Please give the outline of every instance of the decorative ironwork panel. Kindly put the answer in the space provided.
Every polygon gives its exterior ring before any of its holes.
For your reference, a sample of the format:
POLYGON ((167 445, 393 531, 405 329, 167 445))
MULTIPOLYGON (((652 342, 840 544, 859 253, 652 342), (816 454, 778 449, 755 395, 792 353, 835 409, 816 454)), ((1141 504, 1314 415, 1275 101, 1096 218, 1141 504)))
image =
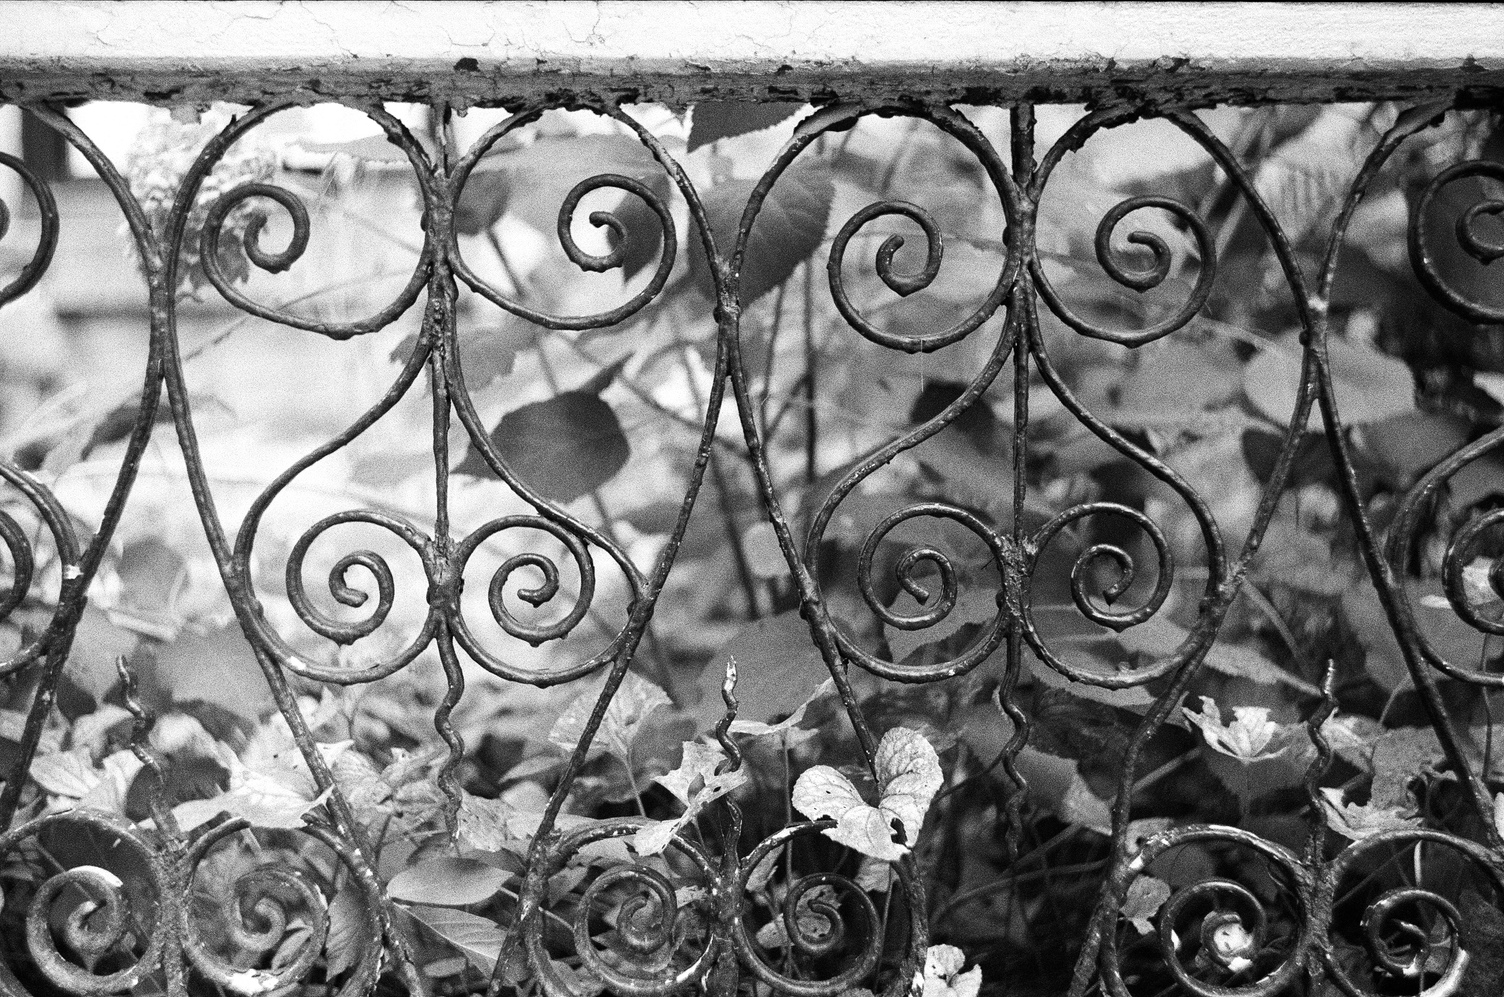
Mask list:
MULTIPOLYGON (((1326 218, 1293 231, 1240 143, 1190 109, 1136 106, 1095 109, 1038 146, 1034 106, 984 110, 870 98, 808 110, 760 176, 709 175, 629 107, 583 103, 602 120, 604 170, 562 187, 549 162, 496 184, 497 160, 529 148, 549 105, 522 106, 463 149, 443 108, 422 137, 382 105, 359 106, 387 140, 376 162, 416 191, 410 264, 371 314, 339 318, 263 298, 255 275, 318 266, 317 209, 246 150, 292 102, 254 107, 228 120, 178 176, 126 176, 59 107, 28 107, 89 162, 113 197, 144 278, 149 317, 139 395, 102 439, 119 458, 95 518, 58 498, 58 475, 18 454, 0 462, 8 493, 0 518, 16 644, 1 668, 17 710, 0 806, 6 994, 524 991, 580 995, 942 993, 967 987, 931 934, 938 917, 1011 917, 955 890, 926 891, 937 865, 966 861, 965 841, 926 851, 926 814, 988 780, 995 847, 1018 881, 1050 865, 1029 815, 1043 779, 1081 780, 1075 761, 1041 765, 1022 681, 1133 718, 1123 737, 1098 743, 1116 777, 1107 807, 1054 824, 1066 837, 1095 825, 1102 844, 1056 968, 1061 993, 1080 994, 1497 993, 1499 978, 1480 979, 1479 918, 1504 901, 1504 843, 1492 795, 1501 778, 1471 719, 1498 685, 1501 509, 1478 501, 1460 521, 1443 501, 1459 475, 1495 475, 1504 429, 1470 422, 1379 506, 1343 414, 1388 383, 1351 371, 1333 315, 1355 213, 1401 159, 1425 176, 1408 202, 1408 265, 1458 334, 1504 322, 1504 305, 1483 280, 1504 249, 1494 228, 1504 167, 1476 144, 1411 155, 1422 132, 1472 111, 1441 102, 1396 111, 1326 218), (286 725, 282 768, 255 770, 231 752, 208 793, 174 789, 175 752, 141 683, 139 657, 99 650, 89 624, 148 452, 175 447, 232 616, 286 725), (1339 663, 1283 662, 1282 680, 1227 659, 1220 638, 1236 605, 1269 607, 1248 579, 1287 499, 1308 484, 1320 463, 1341 500, 1325 513, 1366 572, 1325 591, 1364 590, 1371 628, 1350 640, 1392 645, 1403 694, 1435 735, 1442 787, 1426 822, 1347 799, 1330 774, 1381 728, 1339 723, 1339 663), (203 296, 295 335, 347 341, 408 330, 378 397, 244 502, 208 468, 200 438, 207 410, 185 371, 184 309, 203 296), (498 424, 477 403, 471 354, 481 302, 503 315, 495 336, 528 334, 583 352, 602 331, 652 337, 677 364, 696 411, 659 412, 693 437, 682 485, 652 527, 616 528, 598 486, 639 455, 516 406, 498 424), (570 807, 611 758, 633 775, 632 734, 667 697, 661 623, 675 597, 676 562, 710 504, 731 502, 730 480, 747 480, 757 508, 719 510, 758 541, 730 538, 752 638, 715 667, 698 715, 677 772, 659 774, 679 816, 650 819, 638 784, 588 818, 570 807), (1261 468, 1256 501, 1233 517, 1217 505, 1215 452, 1194 479, 1164 455, 1154 419, 1069 372, 1061 351, 1084 350, 1188 387, 1211 375, 1168 350, 1257 301, 1275 301, 1295 329, 1231 330, 1238 363, 1266 350, 1278 422, 1241 437, 1261 468), (466 677, 493 690, 586 689, 549 732, 566 750, 536 810, 466 792, 466 677), (1216 196, 1153 187, 1101 206, 1091 245, 1102 291, 1082 299, 1084 259, 1062 250, 1048 204, 1082 197, 1071 156, 1144 118, 1194 149, 1216 196), (395 413, 417 411, 429 426, 427 510, 408 515, 377 499, 319 516, 285 544, 263 527, 295 487, 395 413), (1163 765, 1165 732, 1214 747, 1246 779, 1266 763, 1296 768, 1298 828, 1180 822, 1134 808, 1163 765), (443 672, 443 697, 428 703, 439 754, 394 757, 401 786, 351 762, 314 703, 430 666, 443 672), (821 725, 848 725, 867 775, 820 766, 789 772, 789 738, 807 714, 738 716, 751 688, 789 680, 770 659, 745 652, 797 613, 799 638, 829 673, 821 725), (836 467, 816 451, 814 426, 836 362, 909 365, 924 386, 910 422, 864 440, 836 467), (559 248, 577 271, 627 276, 586 296, 530 294, 474 212, 531 186, 561 191, 553 222, 559 248), (805 477, 782 481, 768 441, 786 421, 768 407, 778 315, 820 300, 841 318, 821 352, 809 338, 794 416, 807 418, 805 477), (85 648, 108 657, 118 753, 55 744, 54 713, 85 648), (876 121, 936 136, 868 189, 838 186, 813 166, 876 121), (416 813, 461 845, 425 894, 391 875, 388 831, 416 813), (1209 671, 1295 684, 1302 718, 1242 706, 1232 722, 1186 698, 1209 671), (913 502, 889 503, 883 477, 959 431, 987 435, 948 457, 978 471, 966 494, 954 478, 913 502), (943 777, 932 741, 899 721, 912 685, 953 697, 971 761, 943 777), (1074 494, 1039 495, 1040 467, 1074 446, 1106 448, 1111 466, 1074 494), (800 198, 823 185, 830 235, 819 267, 798 268, 800 198), (781 813, 744 812, 750 754, 782 756, 781 813), (506 501, 456 514, 455 470, 505 483, 506 501), (1226 263, 1250 239, 1276 260, 1272 285, 1226 263), (711 322, 696 342, 662 332, 668 301, 711 322), (970 186, 915 192, 944 149, 970 186), (1431 627, 1440 608, 1483 652, 1465 661, 1431 627), (433 933, 464 957, 456 966, 424 961, 433 933), (1095 642, 1139 635, 1115 661, 1095 642), (893 717, 872 715, 875 689, 898 703, 893 717), (1069 437, 1037 431, 1046 419, 1075 427, 1069 437)), ((47 276, 66 224, 53 193, 18 157, 0 155, 37 217, 36 241, 0 289, 0 320, 47 276)), ((598 397, 621 368, 606 358, 600 380, 549 394, 583 423, 617 422, 598 397)), ((220 651, 204 642, 198 682, 213 684, 220 651)))

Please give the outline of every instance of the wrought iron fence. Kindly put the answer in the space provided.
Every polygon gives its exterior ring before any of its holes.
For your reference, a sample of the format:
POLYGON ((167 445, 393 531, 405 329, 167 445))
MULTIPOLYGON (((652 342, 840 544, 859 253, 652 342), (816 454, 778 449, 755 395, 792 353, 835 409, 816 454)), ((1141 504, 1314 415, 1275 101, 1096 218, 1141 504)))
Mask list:
MULTIPOLYGON (((460 743, 449 717, 463 699, 465 666, 542 688, 597 674, 605 679, 535 830, 490 986, 495 993, 528 978, 550 995, 604 990, 640 997, 705 989, 831 997, 865 987, 893 995, 924 988, 929 908, 912 851, 892 863, 897 885, 883 912, 848 872, 801 867, 823 852, 793 850, 837 826, 832 818, 795 822, 760 841, 742 840, 743 814, 730 795, 707 804, 701 833, 677 826, 663 858, 631 853, 589 875, 571 921, 557 922, 550 886, 573 857, 604 842, 635 839, 647 819, 624 816, 569 829, 562 810, 649 628, 708 473, 717 473, 725 396, 799 610, 871 769, 892 765, 851 687, 856 669, 896 683, 956 683, 984 661, 1004 661, 996 722, 1011 734, 996 760, 1014 786, 999 816, 1016 848, 1029 720, 1012 695, 1030 653, 1075 687, 1152 692, 1119 762, 1109 858, 1068 989, 1128 994, 1124 960, 1158 959, 1171 987, 1201 996, 1311 991, 1323 977, 1344 993, 1460 993, 1470 961, 1467 921, 1444 883, 1395 886, 1352 906, 1343 888, 1398 851, 1440 850, 1504 892, 1504 847, 1488 781, 1454 714, 1459 685, 1482 697, 1504 680, 1489 664, 1450 659, 1425 635, 1406 576, 1449 479, 1500 449, 1504 428, 1468 439, 1418 477, 1382 525, 1365 502, 1337 389, 1329 306, 1353 212, 1407 141, 1479 99, 1461 90, 1400 110, 1350 184, 1318 255, 1301 254, 1238 155, 1189 107, 1134 98, 1088 111, 1049 148, 1036 148, 1033 104, 1009 105, 1011 147, 1001 150, 950 100, 828 93, 754 185, 735 231, 716 231, 679 157, 613 97, 526 102, 465 151, 422 141, 380 104, 356 102, 401 154, 423 204, 420 259, 394 300, 366 319, 331 322, 256 301, 224 264, 226 244, 262 271, 283 271, 304 257, 312 221, 301 197, 272 182, 248 181, 206 198, 206 185, 232 145, 294 102, 270 100, 239 115, 204 147, 158 214, 149 216, 124 175, 56 105, 27 105, 89 161, 116 199, 149 292, 149 348, 117 475, 98 524, 81 525, 34 471, 0 460, 0 474, 45 534, 34 538, 20 513, 0 513, 9 574, 4 614, 52 584, 51 615, 3 664, 3 676, 35 690, 0 794, 1 852, 33 859, 62 836, 97 835, 135 879, 90 864, 41 869, 30 892, 8 879, 5 993, 370 992, 385 986, 430 991, 373 865, 370 840, 295 698, 300 680, 342 685, 379 681, 436 652, 449 682, 433 720, 448 749, 437 778, 449 822, 460 819, 460 743), (198 512, 238 622, 322 796, 306 820, 278 830, 322 845, 330 877, 358 886, 357 954, 336 971, 328 961, 334 898, 308 876, 276 864, 255 867, 211 910, 195 900, 196 876, 250 821, 227 815, 182 832, 163 792, 162 761, 147 741, 152 719, 123 663, 124 703, 135 719, 130 748, 157 779, 146 822, 82 805, 16 819, 92 590, 155 435, 175 431, 198 512), (1189 824, 1135 838, 1132 810, 1146 746, 1172 719, 1202 669, 1308 445, 1310 420, 1334 465, 1354 543, 1466 807, 1447 827, 1393 827, 1334 843, 1320 785, 1332 762, 1333 671, 1310 706, 1306 844, 1296 850, 1239 827, 1189 824), (854 336, 900 354, 928 354, 986 336, 982 369, 943 407, 828 479, 816 505, 792 515, 770 469, 744 334, 743 266, 773 191, 812 147, 870 117, 925 121, 965 147, 1006 219, 982 301, 947 327, 897 332, 868 316, 846 287, 855 266, 867 266, 898 297, 924 292, 945 266, 945 241, 932 213, 903 199, 881 198, 839 221, 827 257, 828 293, 854 336), (1219 239, 1195 205, 1150 192, 1120 200, 1096 227, 1096 262, 1115 283, 1136 293, 1174 288, 1179 303, 1154 321, 1113 324, 1072 304, 1038 246, 1037 209, 1064 157, 1105 131, 1149 117, 1172 125, 1208 155, 1270 245, 1299 324, 1298 380, 1246 540, 1230 543, 1205 497, 1138 435, 1114 423, 1061 376, 1042 323, 1050 315, 1080 336, 1136 350, 1187 328, 1218 294, 1255 293, 1219 268, 1219 239), (701 400, 697 458, 661 555, 640 568, 618 538, 542 494, 510 465, 473 404, 457 342, 457 300, 463 290, 543 329, 585 331, 615 326, 649 307, 665 288, 679 254, 699 254, 716 326, 709 395, 701 400), (189 268, 236 310, 335 341, 368 335, 421 308, 421 329, 382 399, 275 479, 238 523, 223 519, 204 463, 177 329, 189 268), (868 609, 887 626, 906 633, 939 626, 958 603, 958 568, 944 549, 918 544, 887 565, 918 608, 900 611, 878 594, 879 549, 896 529, 920 518, 950 521, 982 542, 995 572, 995 609, 959 652, 919 664, 864 647, 831 612, 819 552, 838 510, 873 474, 970 413, 996 382, 1012 384, 1010 514, 996 521, 948 500, 911 504, 866 525, 856 579, 868 609), (590 109, 637 138, 661 171, 648 179, 606 173, 576 184, 558 208, 557 239, 575 266, 594 273, 620 268, 642 227, 657 227, 649 279, 623 302, 593 315, 546 314, 482 276, 462 252, 455 215, 485 156, 552 106, 590 109), (1161 483, 1191 511, 1206 558, 1194 623, 1170 651, 1113 672, 1085 663, 1038 622, 1032 593, 1039 572, 1065 558, 1074 610, 1109 632, 1131 631, 1162 612, 1177 574, 1172 541, 1142 504, 1105 497, 1073 505, 1041 522, 1029 511, 1031 384, 1040 384, 1089 432, 1161 483), (271 503, 299 475, 425 388, 432 400, 433 515, 421 523, 378 509, 351 508, 313 524, 283 556, 289 600, 303 626, 342 646, 376 633, 399 599, 426 599, 421 628, 402 646, 353 666, 309 660, 267 618, 254 583, 258 526, 271 503), (467 564, 483 544, 502 534, 534 538, 486 582, 494 625, 533 646, 564 640, 590 613, 599 564, 621 572, 631 593, 604 649, 541 672, 494 653, 460 601, 467 564), (1182 885, 1159 907, 1148 943, 1129 934, 1135 883, 1156 860, 1190 843, 1213 843, 1243 855, 1243 882, 1218 875, 1182 885), (322 609, 305 588, 304 557, 324 534, 353 523, 388 531, 421 562, 426 593, 402 592, 384 555, 361 549, 339 557, 328 577, 329 596, 359 618, 322 609), (532 508, 461 532, 450 522, 449 471, 456 426, 486 466, 532 508), (750 919, 749 880, 769 877, 769 855, 790 863, 778 910, 789 944, 771 952, 750 919), (896 216, 923 231, 923 267, 905 272, 891 237, 870 262, 854 258, 863 227, 896 216), (576 243, 575 213, 602 187, 624 193, 632 208, 589 215, 617 239, 600 255, 576 243), (1139 534, 1062 556, 1056 538, 1109 518, 1139 534), (1340 918, 1363 927, 1368 965, 1336 959, 1330 936, 1340 918), (1167 216, 1192 258, 1178 260, 1164 236, 1132 225, 1146 213, 1167 216), (213 941, 226 932, 275 961, 229 962, 213 941), (262 246, 266 218, 278 212, 291 233, 283 249, 262 246), (509 600, 568 606, 534 623, 509 600), (375 599, 351 584, 361 571, 374 581, 375 599)), ((1410 208, 1409 261, 1426 292, 1468 324, 1504 323, 1504 305, 1452 285, 1432 257, 1440 225, 1483 267, 1504 254, 1486 227, 1504 203, 1488 197, 1438 221, 1437 199, 1461 180, 1504 181, 1504 165, 1470 158, 1436 170, 1410 208)), ((1504 594, 1496 509, 1480 512, 1447 536, 1441 576, 1446 606, 1473 631, 1504 637, 1504 625, 1478 603, 1504 594)), ((27 262, 0 290, 0 305, 27 296, 52 265, 61 225, 54 195, 23 161, 5 154, 0 164, 21 178, 40 215, 40 237, 27 262)), ((743 764, 735 733, 740 674, 726 672, 717 778, 743 764)))

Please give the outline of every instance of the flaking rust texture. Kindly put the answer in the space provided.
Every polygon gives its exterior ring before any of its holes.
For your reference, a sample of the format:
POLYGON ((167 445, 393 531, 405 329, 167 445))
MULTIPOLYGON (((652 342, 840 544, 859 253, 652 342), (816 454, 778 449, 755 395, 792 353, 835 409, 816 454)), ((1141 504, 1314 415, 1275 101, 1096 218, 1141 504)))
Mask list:
POLYGON ((702 99, 829 102, 837 99, 993 104, 1022 102, 1155 107, 1419 99, 1462 92, 1488 100, 1504 90, 1504 8, 1499 5, 1349 4, 1025 3, 871 2, 614 3, 460 2, 437 4, 93 2, 34 4, 0 0, 0 101, 134 100, 164 105, 274 101, 369 100, 445 103, 455 107, 519 105, 539 101, 591 105, 656 102, 680 109, 702 99))
POLYGON ((187 66, 96 71, 83 75, 57 67, 0 63, 0 101, 22 103, 100 100, 135 101, 167 106, 225 101, 246 104, 287 100, 302 102, 375 100, 450 104, 458 109, 474 106, 516 106, 541 100, 592 106, 657 102, 679 110, 700 100, 807 101, 819 104, 859 96, 883 104, 904 101, 988 104, 1019 102, 1155 107, 1410 100, 1461 90, 1486 103, 1504 95, 1504 71, 1459 65, 1454 69, 1364 71, 1351 69, 1321 73, 1219 73, 1171 63, 1148 67, 1090 66, 1045 63, 1015 71, 973 70, 937 64, 931 71, 895 73, 807 68, 772 75, 718 70, 709 66, 687 66, 684 72, 586 74, 540 65, 534 71, 490 70, 473 59, 462 68, 426 71, 417 66, 387 73, 364 67, 263 67, 253 70, 213 71, 187 66))

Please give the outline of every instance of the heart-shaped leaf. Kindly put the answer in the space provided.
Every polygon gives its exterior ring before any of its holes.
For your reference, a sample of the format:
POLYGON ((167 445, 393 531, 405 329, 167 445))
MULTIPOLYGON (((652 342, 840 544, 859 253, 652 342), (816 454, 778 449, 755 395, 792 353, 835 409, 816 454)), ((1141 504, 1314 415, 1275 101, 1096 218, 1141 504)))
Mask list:
MULTIPOLYGON (((829 167, 820 160, 801 160, 790 166, 773 186, 750 231, 741 269, 740 299, 747 306, 788 279, 821 243, 835 193, 829 167)), ((757 182, 750 180, 726 180, 702 194, 702 202, 719 250, 729 256, 734 246, 742 215, 757 182)), ((690 255, 690 273, 701 293, 708 299, 714 299, 714 285, 702 251, 690 255)))
MULTIPOLYGON (((526 404, 505 414, 489 435, 491 443, 504 462, 527 484, 548 498, 566 503, 597 489, 618 473, 626 464, 631 451, 616 414, 610 405, 593 393, 575 390, 565 391, 545 401, 526 404)), ((457 472, 482 477, 494 477, 488 464, 474 449, 453 469, 457 472)))
POLYGON ((811 819, 833 818, 838 826, 824 830, 825 835, 871 857, 893 862, 907 853, 920 832, 928 806, 944 779, 934 747, 916 731, 901 727, 890 730, 880 743, 874 762, 881 796, 877 808, 868 805, 848 778, 829 766, 816 766, 803 772, 795 784, 792 801, 794 807, 811 819), (899 839, 895 841, 895 820, 898 824, 899 839))

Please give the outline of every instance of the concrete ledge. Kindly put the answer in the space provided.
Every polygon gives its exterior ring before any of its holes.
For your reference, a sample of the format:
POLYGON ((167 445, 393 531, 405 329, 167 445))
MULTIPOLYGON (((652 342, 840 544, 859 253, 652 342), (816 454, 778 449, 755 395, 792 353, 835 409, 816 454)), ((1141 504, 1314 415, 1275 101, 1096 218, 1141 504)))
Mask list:
POLYGON ((1504 89, 1504 4, 1182 3, 725 2, 625 0, 621 2, 223 2, 31 2, 0 0, 0 97, 11 100, 115 99, 175 103, 299 96, 510 104, 532 99, 656 100, 679 106, 704 97, 763 99, 877 98, 904 94, 955 101, 1251 103, 1409 98, 1464 88, 1488 98, 1504 89))

